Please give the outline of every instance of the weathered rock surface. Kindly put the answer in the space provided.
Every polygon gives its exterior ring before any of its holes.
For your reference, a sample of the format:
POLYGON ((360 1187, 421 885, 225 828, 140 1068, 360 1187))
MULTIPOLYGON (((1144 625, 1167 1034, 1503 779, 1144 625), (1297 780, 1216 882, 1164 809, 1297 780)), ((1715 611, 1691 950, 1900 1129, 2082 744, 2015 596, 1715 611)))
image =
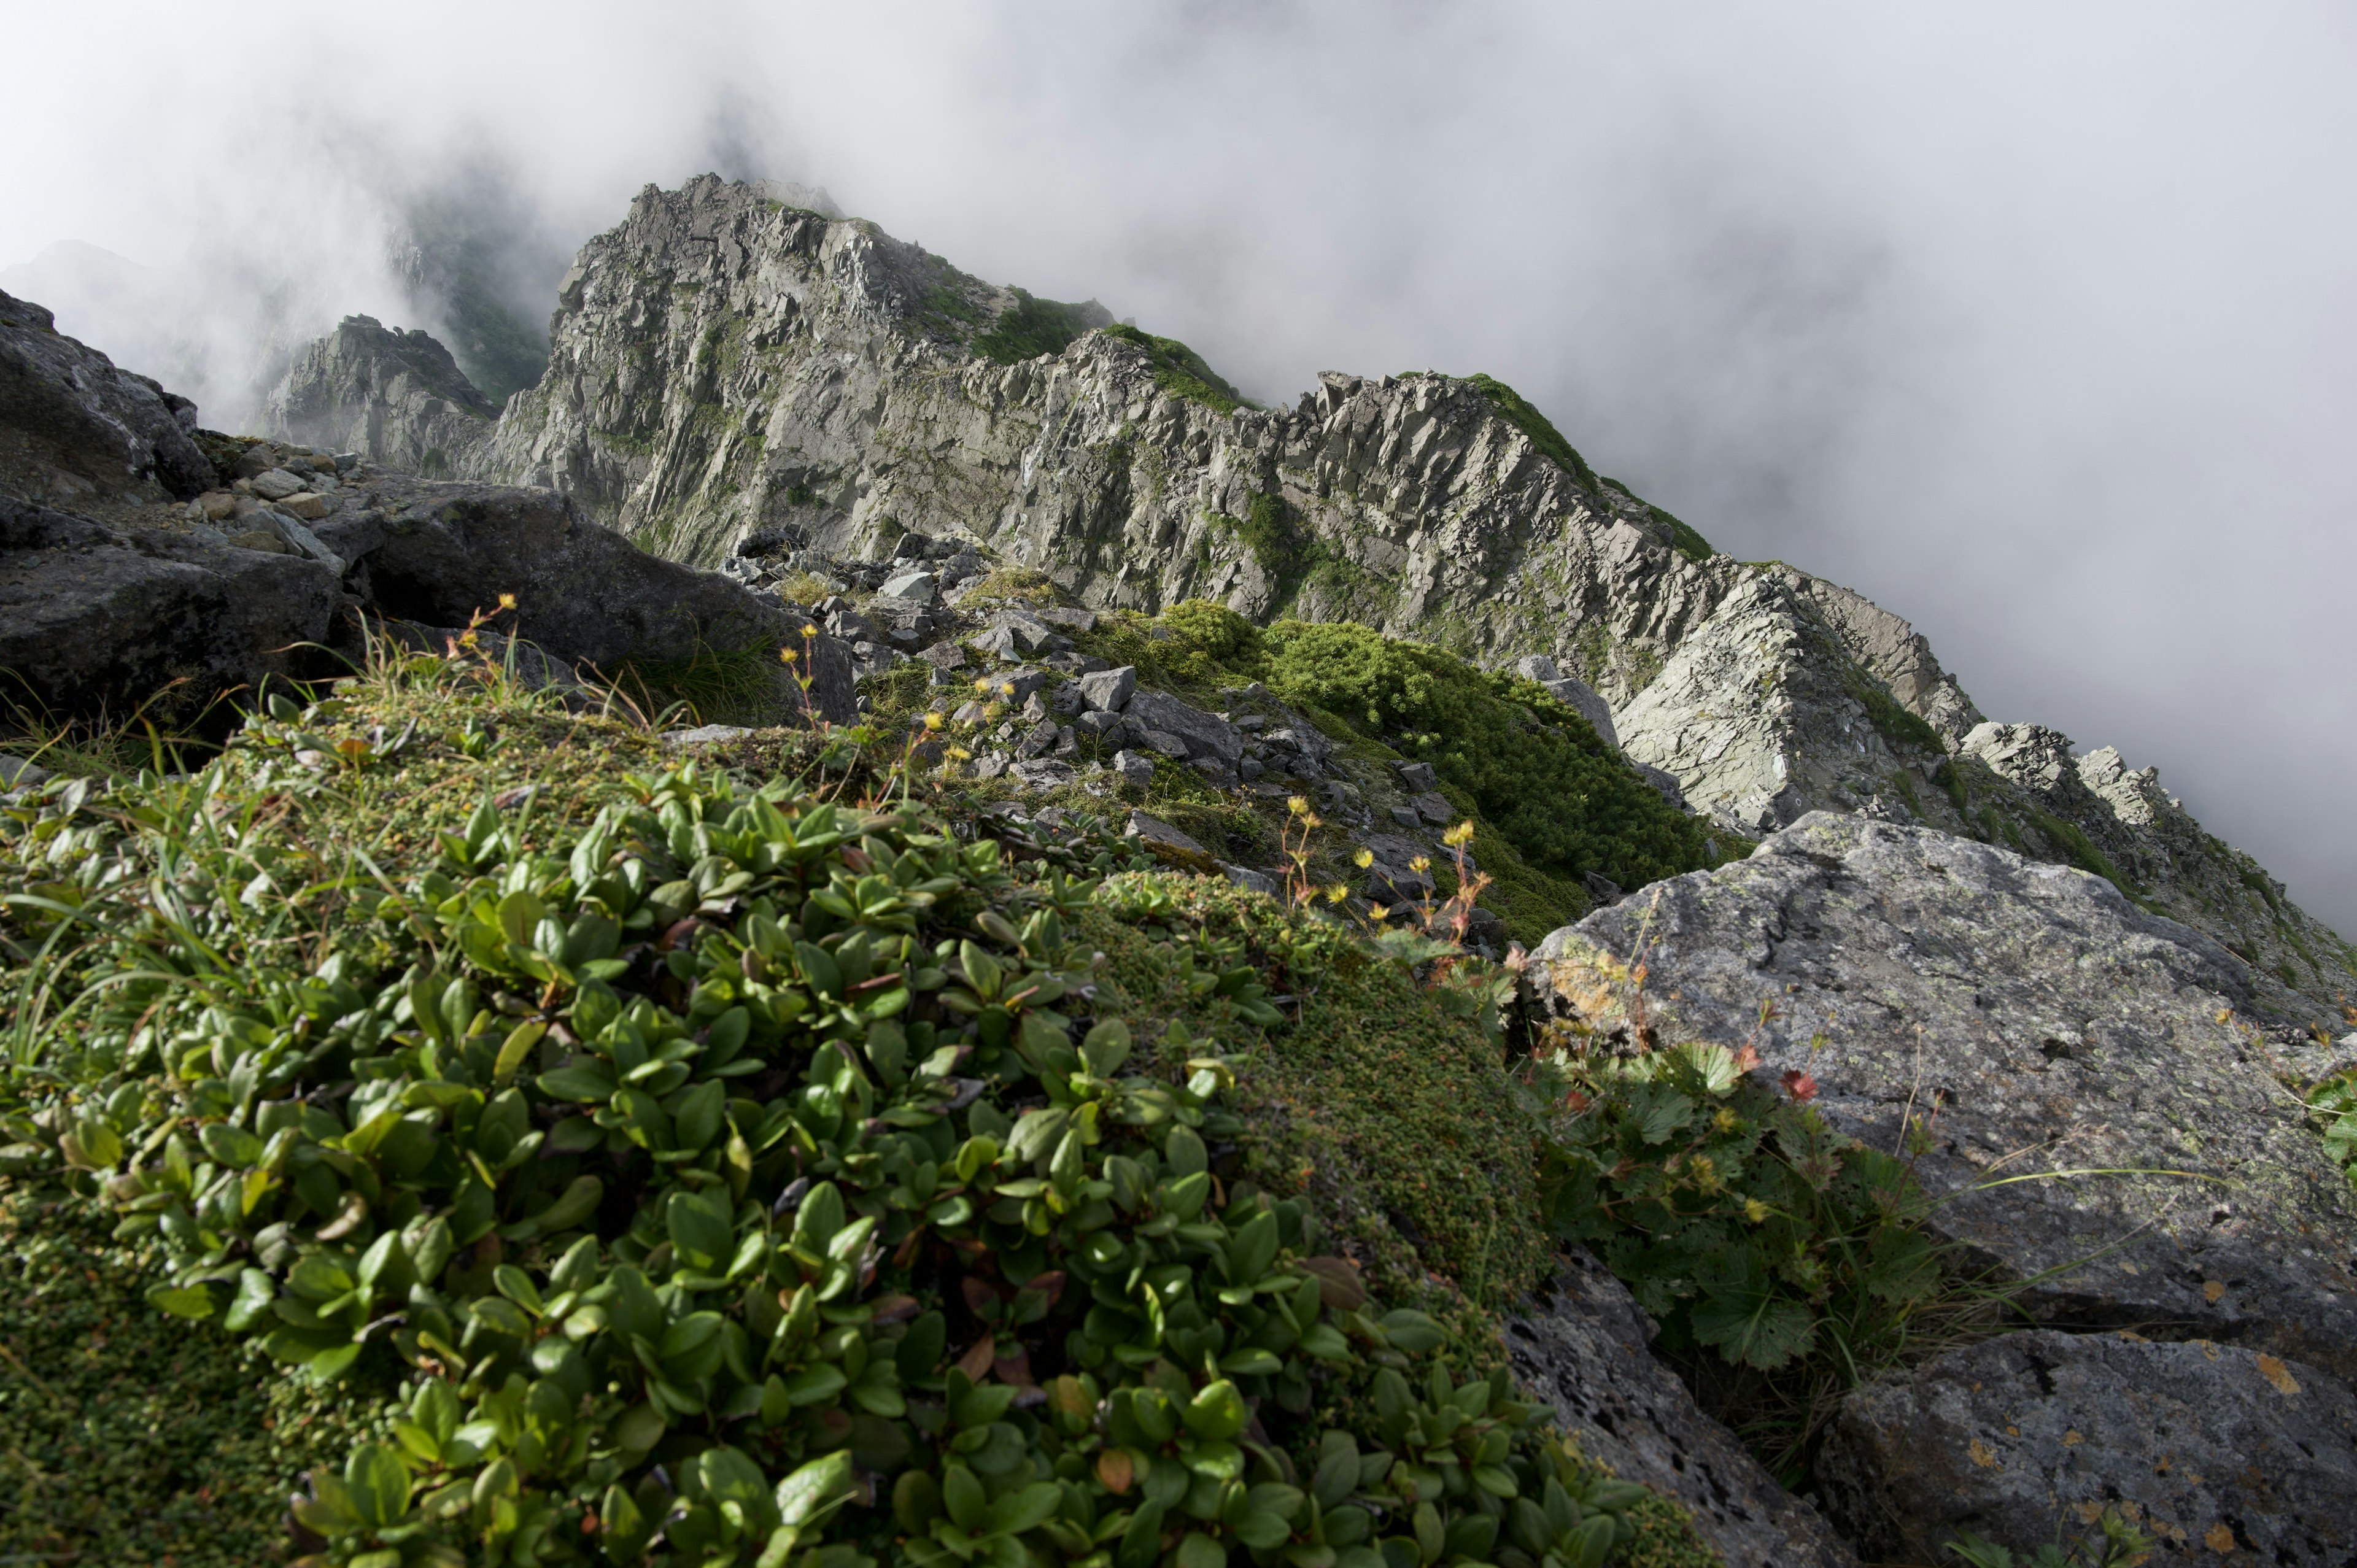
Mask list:
POLYGON ((34 502, 79 510, 111 501, 145 502, 194 497, 215 483, 214 468, 189 434, 196 425, 196 405, 163 391, 154 381, 116 368, 107 356, 56 331, 50 311, 0 292, 0 489, 34 502))
POLYGON ((1559 1426, 1577 1438, 1583 1452, 1610 1466, 1620 1477, 1643 1483, 1687 1505, 1698 1531, 1732 1568, 1847 1568, 1858 1560, 1821 1515, 1782 1489, 1727 1429, 1699 1410, 1687 1388, 1653 1359, 1647 1348, 1654 1329, 1621 1283, 1589 1254, 1575 1250, 1555 1282, 1552 1298, 1507 1319, 1503 1338, 1523 1387, 1552 1406, 1559 1426))
POLYGON ((1947 1352, 1906 1374, 1867 1384, 1846 1398, 1817 1466, 1819 1492, 1861 1552, 1874 1559, 1931 1563, 1964 1530, 2020 1552, 2085 1530, 2104 1509, 2119 1511, 2161 1542, 2154 1563, 2255 1562, 2297 1568, 2345 1568, 2357 1559, 2357 1397, 2318 1368, 2210 1341, 2159 1343, 2113 1335, 2077 1336, 2048 1331, 2010 1335, 1947 1352))
POLYGON ((5 693, 10 703, 36 699, 52 717, 104 715, 122 722, 153 698, 158 718, 185 719, 224 691, 306 668, 300 644, 326 641, 336 632, 337 575, 328 566, 300 555, 245 549, 187 534, 115 528, 0 496, 0 670, 14 673, 5 693))
POLYGON ((1599 959, 1643 956, 1654 1038, 1754 1041, 1765 1073, 1808 1072, 1834 1123, 1884 1150, 1921 1146, 1915 1174, 1940 1203, 1930 1223, 2017 1280, 2053 1273, 2026 1289, 2023 1303, 2041 1319, 2075 1327, 2133 1326, 2159 1338, 2209 1337, 2357 1375, 2357 1199, 2276 1075, 2306 1076, 2330 1050, 2258 1028, 2267 997, 2246 965, 2201 932, 2133 907, 2104 879, 1921 828, 1813 812, 1737 864, 1670 880, 1551 936, 1538 951, 1537 990, 1566 1027, 1610 1048, 1629 1048, 1634 1028, 1599 959))
POLYGON ((273 438, 337 451, 357 452, 373 462, 427 478, 449 478, 490 431, 499 410, 462 372, 447 349, 425 331, 386 328, 371 316, 347 317, 331 334, 309 343, 269 396, 264 412, 264 433, 273 438))

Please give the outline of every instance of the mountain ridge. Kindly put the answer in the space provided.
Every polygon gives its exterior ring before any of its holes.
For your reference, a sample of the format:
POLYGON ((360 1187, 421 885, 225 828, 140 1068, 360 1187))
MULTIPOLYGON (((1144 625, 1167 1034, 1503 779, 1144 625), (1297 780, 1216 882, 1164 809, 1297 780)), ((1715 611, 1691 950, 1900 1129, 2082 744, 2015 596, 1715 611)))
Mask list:
MULTIPOLYGON (((1730 832, 1757 837, 1824 808, 1937 827, 2104 875, 2146 906, 2212 933, 2328 1023, 2357 975, 2357 951, 2296 906, 2256 862, 2207 833, 2158 782, 2104 747, 2077 759, 2051 729, 1991 724, 1912 625, 1853 591, 1781 563, 1739 563, 1590 466, 1520 394, 1485 376, 1323 374, 1290 406, 1251 407, 1183 345, 978 278, 868 222, 791 205, 770 188, 703 177, 671 191, 647 186, 620 224, 585 245, 560 288, 544 378, 435 449, 467 478, 557 488, 655 553, 707 564, 807 551, 837 562, 882 562, 909 532, 966 539, 1087 607, 1154 610, 1187 598, 1214 598, 1251 618, 1354 619, 1497 666, 1538 655, 1603 696, 1627 756, 1675 777, 1690 803, 1730 832), (1043 351, 1001 363, 1009 344, 1043 351)), ((418 424, 424 413, 388 395, 379 424, 418 424)))

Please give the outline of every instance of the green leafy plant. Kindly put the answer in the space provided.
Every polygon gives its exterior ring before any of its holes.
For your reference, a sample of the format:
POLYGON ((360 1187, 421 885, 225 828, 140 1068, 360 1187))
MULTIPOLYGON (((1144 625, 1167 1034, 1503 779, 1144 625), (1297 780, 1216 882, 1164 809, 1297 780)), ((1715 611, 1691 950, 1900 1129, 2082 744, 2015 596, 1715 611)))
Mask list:
POLYGON ((2159 1542, 2130 1521, 2108 1508, 2096 1520, 2097 1530, 2066 1543, 2060 1540, 2041 1544, 2032 1552, 2023 1554, 1964 1530, 1946 1549, 1970 1568, 2135 1568, 2147 1560, 2159 1542))
POLYGON ((1512 387, 1486 374, 1478 373, 1465 380, 1489 401, 1501 417, 1526 436, 1540 452, 1591 490, 1602 482, 1583 457, 1540 412, 1512 387))
MULTIPOLYGON (((20 1051, 9 1160, 102 1193, 167 1267, 148 1296, 161 1313, 253 1342, 318 1385, 400 1386, 387 1436, 314 1471, 296 1511, 316 1564, 611 1562, 858 1568, 881 1554, 997 1563, 1107 1553, 1122 1568, 1275 1552, 1310 1568, 1485 1561, 1509 1501, 1592 1483, 1494 1376, 1440 1377, 1451 1335, 1418 1308, 1377 1305, 1304 1205, 1211 1168, 1243 1127, 1229 1102, 1243 1058, 1167 1018, 1147 1036, 1096 1004, 1095 959, 1074 934, 1098 897, 1055 861, 1025 870, 920 806, 851 809, 783 779, 752 789, 691 762, 619 780, 619 799, 582 818, 490 798, 418 847, 425 867, 397 879, 367 856, 301 867, 266 847, 269 789, 322 798, 415 763, 415 745, 356 725, 335 699, 255 716, 229 756, 195 779, 50 789, 0 820, 12 866, 43 866, 42 893, 7 895, 20 1051), (1366 1460, 1331 1508, 1303 1467, 1339 1432, 1366 1460)), ((1175 930, 1186 987, 1245 1029, 1278 1022, 1261 975, 1222 939, 1175 930)), ((511 711, 475 732, 501 738, 469 768, 494 767, 530 729, 511 711)))

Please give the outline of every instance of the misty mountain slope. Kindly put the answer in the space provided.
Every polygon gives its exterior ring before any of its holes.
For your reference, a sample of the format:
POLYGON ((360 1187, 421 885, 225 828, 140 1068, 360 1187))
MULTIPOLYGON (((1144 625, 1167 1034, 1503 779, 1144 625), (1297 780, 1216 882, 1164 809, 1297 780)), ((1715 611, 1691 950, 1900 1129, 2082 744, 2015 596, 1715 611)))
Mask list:
POLYGON ((331 334, 310 342, 271 393, 264 412, 264 434, 273 439, 357 454, 371 461, 430 478, 449 478, 458 463, 488 436, 499 408, 468 378, 447 349, 422 329, 386 328, 371 316, 347 317, 331 334))
POLYGON ((1855 593, 1778 563, 1738 563, 1589 466, 1534 408, 1488 378, 1326 374, 1291 407, 1251 407, 1184 346, 977 279, 867 223, 791 206, 768 188, 703 177, 675 191, 645 188, 622 223, 587 243, 563 284, 544 376, 457 464, 473 478, 556 487, 655 553, 703 563, 807 548, 836 559, 883 560, 907 531, 964 537, 1047 577, 1079 604, 1151 610, 1190 597, 1212 597, 1254 618, 1354 619, 1495 664, 1544 653, 1610 702, 1629 756, 1676 775, 1694 808, 1747 835, 1772 832, 1819 808, 1938 826, 2111 876, 2146 906, 2209 930, 2315 1010, 2331 1008, 2357 974, 2357 953, 2287 901, 2255 865, 2206 833, 2152 781, 2102 791, 2019 778, 1964 745, 1985 717, 1912 626, 1855 593))

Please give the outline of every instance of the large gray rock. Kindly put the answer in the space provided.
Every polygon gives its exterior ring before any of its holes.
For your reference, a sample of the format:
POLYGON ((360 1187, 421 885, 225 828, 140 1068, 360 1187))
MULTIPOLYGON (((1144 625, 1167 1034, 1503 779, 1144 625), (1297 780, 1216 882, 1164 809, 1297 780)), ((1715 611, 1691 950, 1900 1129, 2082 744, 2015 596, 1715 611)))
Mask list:
POLYGON ((1552 657, 1532 656, 1516 660, 1514 672, 1537 683, 1557 700, 1582 714, 1605 742, 1617 747, 1620 744, 1611 708, 1602 697, 1584 682, 1562 672, 1552 657))
POLYGON ((1767 1074, 1810 1072, 1834 1123, 1885 1150, 1904 1150, 1911 1125, 1926 1146, 1914 1170, 1939 1204, 1931 1224, 2018 1280, 2047 1275, 2025 1292, 2024 1305, 2058 1325, 2136 1326, 2156 1337, 2208 1337, 2357 1374, 2357 1199, 2277 1078, 2305 1076, 2331 1048, 2279 1043, 2252 1023, 2260 998, 2245 965, 2198 931, 2136 908, 2104 879, 1927 830, 1814 812, 1734 865, 1667 881, 1546 939, 1533 972, 1543 1005, 1590 1048, 1635 1048, 1638 1032, 1599 959, 1644 960, 1652 1041, 1753 1039, 1767 1074))
POLYGON ((2357 1397, 2316 1367, 2209 1341, 2155 1343, 2124 1336, 2074 1336, 2049 1331, 2009 1335, 1945 1353, 1916 1369, 1866 1385, 1846 1397, 1816 1466, 1820 1495, 1862 1552, 1874 1559, 1930 1563, 1964 1530, 2026 1553, 2056 1536, 2080 1534, 2106 1509, 2126 1515, 2162 1543, 2154 1563, 2258 1562, 2290 1568, 2345 1568, 2357 1559, 2357 1397))
POLYGON ((1686 1387, 1657 1362, 1647 1348, 1654 1329, 1620 1282, 1584 1250, 1571 1251, 1549 1297, 1506 1320, 1503 1337, 1520 1382, 1552 1407, 1557 1424, 1623 1479, 1642 1483, 1685 1504, 1699 1532, 1731 1568, 1850 1568, 1857 1558, 1815 1509, 1783 1490, 1727 1429, 1701 1412, 1686 1387))
POLYGON ((356 452, 376 463, 434 478, 455 475, 489 434, 499 408, 467 378, 444 345, 421 329, 386 328, 372 317, 347 317, 332 333, 307 345, 267 399, 264 417, 266 435, 328 450, 356 452))
POLYGON ((1243 756, 1243 736, 1229 722, 1187 703, 1168 693, 1141 689, 1130 697, 1124 710, 1134 731, 1149 736, 1168 736, 1181 742, 1188 759, 1213 759, 1232 767, 1243 756))
POLYGON ((503 593, 516 596, 519 634, 565 661, 614 678, 627 666, 683 665, 716 651, 759 649, 770 675, 772 705, 782 714, 799 713, 804 698, 776 653, 789 648, 813 679, 809 703, 820 716, 846 725, 857 715, 849 650, 840 639, 823 635, 805 639, 799 617, 726 577, 647 555, 612 532, 589 521, 569 499, 549 490, 386 480, 370 493, 376 505, 335 516, 316 530, 323 542, 364 575, 368 599, 382 614, 429 625, 465 625, 477 610, 494 611, 503 593))
POLYGON ((119 530, 0 496, 0 689, 17 703, 31 697, 57 718, 125 720, 154 698, 153 716, 167 720, 191 718, 217 696, 276 674, 316 673, 300 645, 325 642, 337 634, 338 577, 328 566, 299 555, 242 549, 187 535, 119 530))
POLYGON ((192 498, 215 483, 214 468, 189 434, 196 424, 196 405, 165 392, 151 379, 117 369, 107 356, 58 332, 49 310, 0 292, 0 489, 32 501, 71 509, 91 501, 124 499, 139 501, 192 498))

